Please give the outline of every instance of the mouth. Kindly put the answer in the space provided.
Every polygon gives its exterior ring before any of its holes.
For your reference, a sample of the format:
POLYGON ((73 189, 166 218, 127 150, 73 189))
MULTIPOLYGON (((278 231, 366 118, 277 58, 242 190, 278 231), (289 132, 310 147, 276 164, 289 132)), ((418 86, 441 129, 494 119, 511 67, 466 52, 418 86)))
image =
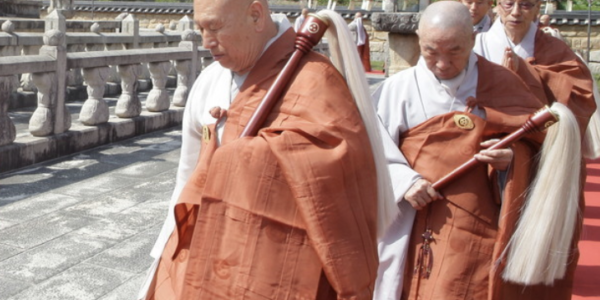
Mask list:
POLYGON ((220 54, 215 54, 211 53, 211 54, 213 58, 213 60, 217 61, 221 59, 224 55, 220 54))

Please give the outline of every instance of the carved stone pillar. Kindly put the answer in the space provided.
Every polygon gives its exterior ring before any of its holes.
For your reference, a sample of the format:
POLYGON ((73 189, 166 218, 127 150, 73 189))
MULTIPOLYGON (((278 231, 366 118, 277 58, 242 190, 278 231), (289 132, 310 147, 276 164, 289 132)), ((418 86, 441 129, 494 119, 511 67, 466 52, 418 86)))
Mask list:
POLYGON ((142 106, 141 102, 138 97, 137 90, 138 82, 137 80, 142 71, 142 66, 138 64, 132 65, 121 65, 117 67, 121 78, 121 83, 122 93, 119 98, 116 105, 115 112, 116 115, 121 118, 131 118, 139 116, 141 114, 142 106))
POLYGON ((182 34, 182 42, 180 42, 179 47, 185 48, 192 52, 192 60, 179 60, 175 62, 175 68, 178 74, 177 79, 177 86, 173 98, 173 103, 175 106, 184 107, 186 103, 189 91, 195 80, 197 67, 198 63, 197 54, 198 45, 195 39, 195 31, 187 29, 182 34))
POLYGON ((83 68, 83 76, 87 85, 88 98, 83 104, 79 118, 80 121, 85 125, 91 126, 106 123, 109 118, 109 109, 107 104, 103 98, 105 87, 110 71, 108 67, 99 67, 95 68, 83 68))
POLYGON ((170 71, 171 65, 171 61, 166 61, 164 62, 153 62, 148 64, 151 75, 153 86, 152 90, 149 93, 146 102, 146 107, 148 111, 155 112, 159 112, 164 111, 169 109, 170 105, 170 101, 168 93, 166 89, 166 84, 168 72, 170 71))
POLYGON ((399 13, 374 13, 371 19, 373 27, 378 31, 388 31, 388 42, 389 46, 386 56, 386 75, 387 77, 417 64, 420 53, 416 31, 420 15, 418 13, 403 12, 399 13))
MULTIPOLYGON (((26 91, 35 92, 36 90, 34 83, 33 84, 31 76, 32 77, 30 73, 23 73, 22 75, 21 73, 20 83, 20 87, 22 91, 26 91)), ((22 51, 22 55, 36 55, 39 53, 40 47, 41 46, 23 46, 22 51)))
POLYGON ((12 76, 2 76, 0 79, 0 146, 11 144, 15 140, 16 136, 16 132, 15 125, 9 117, 7 112, 8 108, 8 104, 10 95, 12 91, 12 76))
POLYGON ((53 58, 56 62, 56 71, 45 73, 33 73, 32 79, 38 90, 38 105, 31 118, 29 124, 29 129, 32 135, 37 136, 45 136, 62 133, 68 130, 71 125, 71 117, 65 104, 66 86, 65 82, 67 61, 66 56, 66 43, 64 33, 66 29, 66 24, 65 19, 58 11, 54 10, 51 14, 46 17, 45 23, 44 46, 40 47, 39 55, 53 58))
MULTIPOLYGON (((52 135, 54 132, 54 127, 55 117, 54 113, 58 96, 58 87, 56 74, 52 72, 46 73, 36 73, 32 74, 32 80, 38 90, 37 94, 38 102, 37 107, 32 116, 29 122, 29 130, 32 135, 40 137, 52 135)), ((70 127, 71 119, 69 114, 65 114, 65 118, 64 121, 67 128, 70 127)))

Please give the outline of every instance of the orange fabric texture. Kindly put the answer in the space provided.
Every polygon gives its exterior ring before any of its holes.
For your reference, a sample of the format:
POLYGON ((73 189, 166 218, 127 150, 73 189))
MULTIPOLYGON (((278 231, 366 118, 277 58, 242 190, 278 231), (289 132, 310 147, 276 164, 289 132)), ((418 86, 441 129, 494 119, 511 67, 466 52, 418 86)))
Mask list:
MULTIPOLYGON (((497 183, 494 176, 489 176, 488 166, 481 164, 440 190, 445 198, 432 203, 426 208, 417 212, 411 236, 403 287, 402 299, 494 299, 489 288, 493 285, 489 278, 495 278, 494 256, 498 243, 505 242, 498 232, 505 232, 506 224, 498 222, 506 217, 507 212, 501 209, 497 183), (424 243, 423 234, 427 228, 431 230, 433 238, 429 243, 431 258, 424 255, 421 247, 424 243)), ((470 113, 454 112, 434 117, 406 132, 401 139, 400 148, 412 167, 426 179, 433 183, 471 158, 481 149, 479 144, 484 140, 505 135, 519 128, 531 114, 543 105, 512 72, 479 57, 478 63, 479 81, 474 102, 486 111, 486 121, 470 113), (469 130, 458 127, 453 118, 457 114, 466 115, 474 122, 474 128, 469 130)), ((539 147, 537 142, 544 138, 542 134, 534 134, 513 145, 514 159, 508 174, 531 174, 533 158, 539 147)), ((519 188, 522 193, 531 179, 518 177, 519 188)), ((509 175, 509 186, 517 178, 509 175)), ((505 197, 503 205, 514 201, 505 197)), ((514 198, 521 194, 510 194, 514 198)))
POLYGON ((237 138, 265 93, 293 50, 294 32, 290 30, 267 49, 248 76, 228 111, 220 147, 203 147, 200 162, 185 188, 176 207, 177 228, 171 237, 161 259, 148 299, 371 299, 377 266, 376 237, 376 174, 368 137, 360 116, 344 79, 324 56, 314 53, 305 55, 283 96, 256 137, 237 138))
MULTIPOLYGON (((566 105, 574 114, 577 119, 581 134, 583 138, 590 118, 596 108, 593 96, 593 86, 590 71, 564 42, 548 35, 538 30, 535 39, 535 58, 529 58, 526 62, 521 60, 518 73, 539 98, 549 105, 556 101, 566 105)), ((551 287, 543 285, 525 286, 501 281, 498 277, 504 265, 504 261, 499 265, 494 284, 491 288, 494 294, 494 299, 541 299, 556 300, 571 299, 574 274, 579 255, 578 244, 583 222, 582 216, 585 205, 583 194, 586 175, 585 161, 582 159, 581 178, 581 194, 579 204, 581 213, 577 223, 571 247, 570 259, 565 278, 557 281, 551 287)), ((507 242, 512 226, 509 224, 516 222, 518 214, 514 212, 522 206, 518 202, 511 204, 505 202, 503 209, 508 215, 502 221, 508 231, 499 233, 502 242, 507 242)), ((513 180, 513 185, 509 184, 505 192, 517 196, 524 187, 518 186, 522 184, 522 180, 513 180)), ((498 258, 504 246, 499 243, 494 258, 498 258)), ((525 173, 511 175, 527 178, 525 173)))

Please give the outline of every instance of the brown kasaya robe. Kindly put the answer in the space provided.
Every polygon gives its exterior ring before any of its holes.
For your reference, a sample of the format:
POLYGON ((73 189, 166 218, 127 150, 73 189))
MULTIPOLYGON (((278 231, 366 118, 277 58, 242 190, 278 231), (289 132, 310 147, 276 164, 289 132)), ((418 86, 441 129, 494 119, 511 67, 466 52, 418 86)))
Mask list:
MULTIPOLYGON (((526 83, 539 99, 550 105, 555 101, 565 104, 574 114, 577 119, 581 134, 583 139, 590 117, 597 108, 593 97, 593 85, 589 69, 584 64, 563 41, 547 35, 541 31, 537 31, 535 38, 534 58, 529 58, 525 60, 520 59, 519 66, 517 73, 526 83)), ((552 287, 544 285, 526 286, 504 282, 498 280, 493 289, 494 299, 503 299, 510 300, 517 299, 556 300, 571 299, 574 275, 579 256, 578 243, 583 223, 583 211, 585 207, 584 190, 586 175, 585 161, 582 160, 581 179, 580 213, 572 243, 572 250, 566 274, 564 279, 556 281, 552 287)))
MULTIPOLYGON (((508 241, 518 219, 523 200, 523 193, 531 181, 535 162, 534 156, 539 149, 539 144, 543 139, 543 134, 534 134, 513 144, 514 159, 507 173, 503 199, 501 203, 496 171, 485 164, 481 164, 440 190, 445 198, 431 203, 424 209, 417 212, 411 236, 405 272, 402 299, 434 299, 438 300, 469 299, 494 299, 491 291, 500 275, 504 261, 499 260, 499 255, 508 241), (422 248, 426 229, 430 230, 433 239, 429 241, 431 256, 422 248)), ((477 98, 473 103, 486 110, 486 120, 465 112, 453 112, 431 118, 423 123, 406 131, 401 137, 400 148, 412 168, 429 181, 434 182, 470 159, 481 150, 480 143, 491 138, 499 138, 518 129, 526 120, 530 114, 541 108, 542 104, 513 73, 480 57, 477 64, 478 72, 477 98), (471 129, 461 127, 455 120, 454 116, 467 116, 475 126, 471 129)))
POLYGON ((364 68, 365 72, 370 72, 372 71, 370 59, 370 50, 369 35, 364 27, 361 29, 356 29, 359 30, 363 30, 365 34, 365 44, 357 46, 357 50, 364 68))
POLYGON ((177 227, 167 243, 147 299, 371 299, 377 266, 376 237, 376 172, 366 130, 344 79, 324 56, 314 53, 305 55, 283 96, 268 117, 265 125, 255 137, 238 138, 254 110, 293 51, 294 31, 290 29, 269 47, 251 71, 229 109, 220 146, 215 143, 214 124, 205 130, 199 164, 185 187, 175 208, 177 227))

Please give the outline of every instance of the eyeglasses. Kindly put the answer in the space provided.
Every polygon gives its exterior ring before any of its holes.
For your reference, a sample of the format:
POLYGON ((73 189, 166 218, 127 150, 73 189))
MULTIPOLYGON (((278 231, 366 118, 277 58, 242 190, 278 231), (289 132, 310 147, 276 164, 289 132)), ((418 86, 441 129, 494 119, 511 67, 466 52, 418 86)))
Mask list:
POLYGON ((523 10, 530 10, 534 7, 535 7, 537 3, 527 2, 518 2, 504 1, 500 3, 500 6, 504 9, 508 11, 511 11, 514 7, 516 3, 520 9, 523 10))

